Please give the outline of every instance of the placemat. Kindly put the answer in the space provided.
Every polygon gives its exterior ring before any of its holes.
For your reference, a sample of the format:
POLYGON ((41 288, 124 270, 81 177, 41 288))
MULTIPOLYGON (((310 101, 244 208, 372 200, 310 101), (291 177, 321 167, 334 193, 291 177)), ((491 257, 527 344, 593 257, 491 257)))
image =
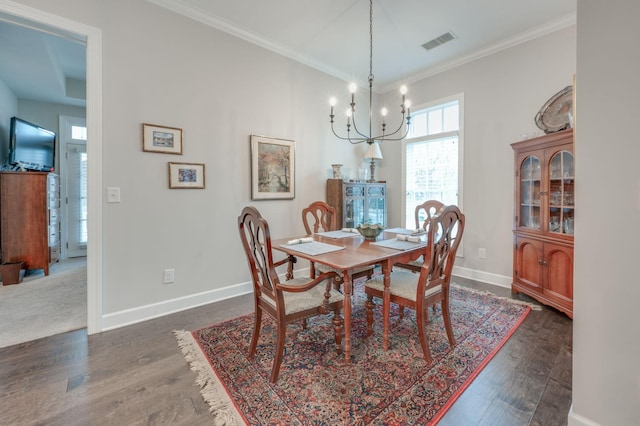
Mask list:
POLYGON ((330 231, 317 233, 316 235, 324 236, 325 237, 337 239, 344 238, 359 236, 360 235, 356 230, 354 234, 354 232, 350 231, 337 230, 335 231, 330 231))
POLYGON ((341 250, 345 249, 342 247, 315 241, 314 241, 312 242, 307 242, 295 244, 281 244, 281 247, 284 247, 288 249, 310 255, 318 255, 332 252, 341 250))
POLYGON ((389 232, 392 233, 410 235, 412 234, 416 231, 414 230, 408 229, 397 227, 398 228, 394 228, 386 229, 385 232, 389 232))
POLYGON ((405 241, 394 238, 394 239, 383 240, 378 242, 372 243, 370 244, 398 250, 407 250, 416 248, 418 246, 426 246, 427 243, 424 241, 417 243, 409 241, 405 241))

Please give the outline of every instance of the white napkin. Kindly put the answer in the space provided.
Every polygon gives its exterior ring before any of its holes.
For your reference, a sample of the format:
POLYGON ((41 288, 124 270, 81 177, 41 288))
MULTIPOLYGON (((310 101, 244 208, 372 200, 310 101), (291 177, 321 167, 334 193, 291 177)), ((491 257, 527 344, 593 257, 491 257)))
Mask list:
POLYGON ((355 233, 359 233, 357 229, 355 228, 342 228, 342 232, 355 233))
POLYGON ((421 240, 419 236, 401 235, 397 235, 397 239, 403 241, 405 241, 417 243, 421 242, 421 240))
POLYGON ((303 238, 299 238, 291 240, 288 241, 287 244, 290 245, 296 244, 313 242, 314 241, 313 237, 301 237, 303 238))
POLYGON ((410 234, 413 235, 421 235, 426 233, 426 230, 422 229, 423 228, 419 228, 415 230, 410 234))

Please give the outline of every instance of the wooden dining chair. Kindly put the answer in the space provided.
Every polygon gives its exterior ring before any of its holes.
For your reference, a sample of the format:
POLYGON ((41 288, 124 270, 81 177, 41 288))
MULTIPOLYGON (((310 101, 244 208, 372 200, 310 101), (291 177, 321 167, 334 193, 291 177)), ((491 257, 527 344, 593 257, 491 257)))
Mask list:
MULTIPOLYGON (((302 210, 302 219, 307 235, 311 235, 315 233, 332 231, 336 230, 337 219, 335 209, 324 201, 315 201, 302 210)), ((336 288, 340 288, 343 281, 343 275, 342 271, 335 270, 325 265, 320 264, 316 265, 312 261, 310 264, 310 277, 315 277, 316 273, 322 273, 332 271, 336 272, 340 276, 335 280, 336 288)), ((352 272, 352 281, 364 277, 370 278, 374 270, 374 266, 365 266, 367 267, 357 268, 352 272)))
MULTIPOLYGON (((444 207, 444 203, 434 199, 435 200, 428 200, 421 204, 415 207, 415 229, 424 231, 426 232, 429 220, 444 207)), ((408 263, 399 263, 393 266, 401 267, 419 273, 424 260, 422 256, 420 258, 408 263)))
MULTIPOLYGON (((451 205, 445 207, 428 221, 428 241, 424 254, 424 262, 418 275, 407 270, 395 270, 391 273, 390 282, 390 302, 397 304, 402 308, 407 307, 415 310, 419 338, 425 361, 430 364, 431 357, 426 334, 428 319, 428 306, 440 303, 443 318, 448 339, 451 346, 455 346, 455 340, 452 329, 449 308, 449 289, 452 271, 454 265, 456 253, 461 241, 465 224, 465 217, 457 206, 451 205)), ((375 276, 365 284, 366 302, 367 335, 371 335, 373 319, 374 297, 382 299, 384 287, 383 277, 375 276)))
POLYGON ((343 319, 341 315, 344 295, 333 288, 332 283, 337 274, 333 272, 323 273, 313 279, 307 278, 294 278, 283 283, 280 282, 276 268, 288 262, 288 257, 274 263, 269 227, 267 222, 255 207, 244 207, 238 219, 238 224, 241 241, 247 258, 252 280, 255 306, 255 321, 249 351, 250 358, 254 355, 260 334, 263 312, 272 317, 276 323, 277 339, 270 382, 275 383, 278 377, 283 355, 287 325, 296 321, 304 320, 310 317, 333 312, 332 320, 337 354, 342 354, 343 319))

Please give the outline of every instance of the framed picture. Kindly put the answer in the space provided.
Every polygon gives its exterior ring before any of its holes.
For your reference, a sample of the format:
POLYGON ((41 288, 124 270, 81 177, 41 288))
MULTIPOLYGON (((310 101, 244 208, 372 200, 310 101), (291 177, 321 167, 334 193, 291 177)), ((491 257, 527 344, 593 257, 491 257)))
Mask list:
POLYGON ((182 155, 182 129, 143 123, 143 151, 161 153, 182 155))
POLYGON ((251 136, 251 180, 252 200, 294 199, 295 195, 295 141, 252 135, 251 136))
POLYGON ((205 165, 201 163, 183 163, 169 162, 169 189, 205 189, 205 165))

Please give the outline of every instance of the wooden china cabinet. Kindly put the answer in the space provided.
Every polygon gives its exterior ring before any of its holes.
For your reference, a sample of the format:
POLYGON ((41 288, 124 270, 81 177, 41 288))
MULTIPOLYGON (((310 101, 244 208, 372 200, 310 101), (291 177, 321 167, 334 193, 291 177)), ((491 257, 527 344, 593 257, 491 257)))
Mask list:
POLYGON ((327 179, 326 195, 327 203, 335 209, 337 218, 336 223, 338 229, 345 227, 354 228, 363 223, 379 223, 386 227, 386 182, 382 181, 372 182, 345 182, 341 179, 327 179))
POLYGON ((553 307, 573 318, 573 237, 575 210, 574 203, 574 153, 573 130, 570 129, 511 144, 515 154, 515 198, 513 276, 512 291, 525 293, 542 303, 553 307))

